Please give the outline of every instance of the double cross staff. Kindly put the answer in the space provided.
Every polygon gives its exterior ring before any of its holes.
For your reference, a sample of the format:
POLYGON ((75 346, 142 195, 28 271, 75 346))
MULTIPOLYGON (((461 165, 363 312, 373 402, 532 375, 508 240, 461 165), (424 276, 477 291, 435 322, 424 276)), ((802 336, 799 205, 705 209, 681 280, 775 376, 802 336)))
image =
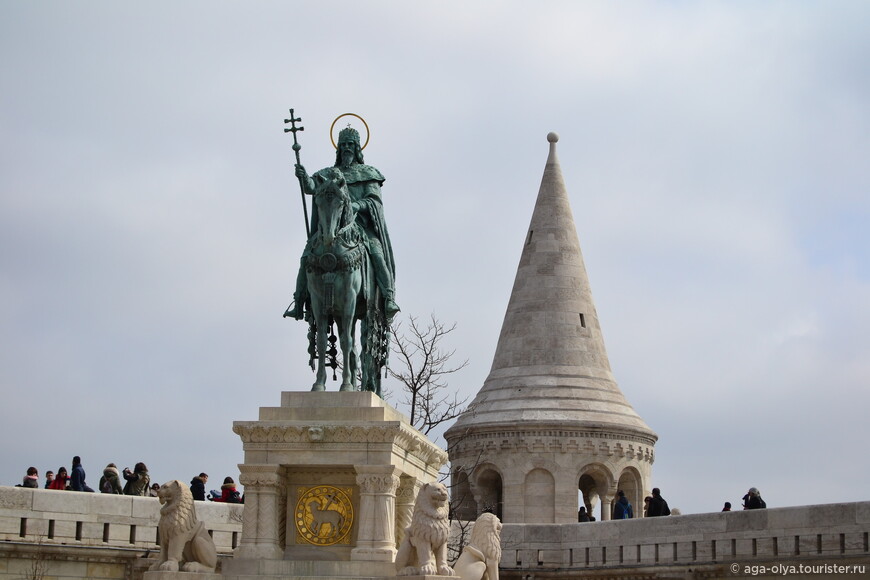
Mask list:
MULTIPOLYGON (((285 128, 283 132, 292 132, 294 141, 292 148, 294 151, 297 165, 301 165, 299 151, 301 150, 301 146, 297 140, 296 132, 305 130, 302 126, 297 127, 295 122, 301 122, 301 118, 294 117, 294 109, 289 109, 290 114, 290 118, 283 120, 285 124, 290 123, 292 128, 285 128)), ((306 237, 310 239, 310 231, 307 207, 307 203, 305 197, 305 188, 301 177, 298 179, 300 184, 306 231, 306 237)))

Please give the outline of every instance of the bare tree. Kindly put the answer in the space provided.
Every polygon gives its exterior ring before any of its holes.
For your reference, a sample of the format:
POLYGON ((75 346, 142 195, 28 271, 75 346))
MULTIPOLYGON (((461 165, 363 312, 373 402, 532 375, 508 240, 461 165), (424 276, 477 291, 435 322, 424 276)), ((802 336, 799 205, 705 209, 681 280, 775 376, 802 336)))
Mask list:
MULTIPOLYGON (((392 330, 394 338, 392 364, 389 368, 389 374, 400 383, 399 391, 400 405, 408 411, 412 426, 428 436, 434 430, 455 419, 465 411, 468 397, 460 399, 455 391, 448 388, 447 377, 467 366, 467 359, 458 364, 450 364, 456 351, 444 349, 443 340, 456 329, 456 324, 446 326, 431 314, 424 326, 416 317, 409 316, 405 326, 401 322, 394 324, 392 330)), ((456 520, 455 513, 457 507, 467 501, 467 492, 458 492, 450 482, 450 463, 442 468, 439 480, 447 485, 450 492, 450 518, 452 525, 448 548, 450 562, 457 560, 467 542, 473 521, 456 520)))
POLYGON ((459 399, 455 391, 450 393, 446 380, 448 376, 464 368, 468 363, 467 359, 457 365, 449 364, 456 350, 445 350, 441 341, 457 327, 455 323, 448 328, 433 315, 425 326, 419 323, 417 317, 409 316, 406 328, 400 322, 393 325, 394 343, 392 349, 394 356, 394 365, 388 369, 389 375, 401 383, 401 403, 408 408, 411 425, 426 435, 438 426, 459 416, 464 411, 467 398, 459 399))
POLYGON ((40 533, 37 538, 36 545, 36 549, 30 562, 30 566, 25 571, 25 580, 43 580, 47 574, 48 568, 48 557, 44 542, 44 536, 40 533))

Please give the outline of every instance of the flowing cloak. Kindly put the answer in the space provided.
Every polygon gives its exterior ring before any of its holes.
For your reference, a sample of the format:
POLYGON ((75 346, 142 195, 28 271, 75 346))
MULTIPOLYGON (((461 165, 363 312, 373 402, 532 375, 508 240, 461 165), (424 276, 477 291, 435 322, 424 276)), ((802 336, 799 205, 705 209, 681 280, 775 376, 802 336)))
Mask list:
MULTIPOLYGON (((320 175, 337 168, 341 171, 345 178, 351 199, 360 205, 356 220, 366 234, 368 251, 372 253, 372 240, 376 240, 382 249, 381 253, 384 259, 391 278, 390 287, 395 288, 395 270, 392 246, 385 221, 380 191, 381 186, 385 179, 379 170, 369 165, 355 163, 347 167, 337 166, 318 171, 315 175, 320 175)), ((318 223, 315 204, 312 209, 312 238, 318 223)), ((329 178, 328 174, 323 176, 329 178)))

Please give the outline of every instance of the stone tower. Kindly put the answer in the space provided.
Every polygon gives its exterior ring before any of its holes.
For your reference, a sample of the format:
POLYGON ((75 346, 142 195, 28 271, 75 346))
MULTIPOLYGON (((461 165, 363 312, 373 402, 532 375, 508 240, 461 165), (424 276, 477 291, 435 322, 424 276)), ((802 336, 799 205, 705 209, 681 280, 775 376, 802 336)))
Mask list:
POLYGON ((493 511, 506 523, 576 523, 580 497, 598 519, 609 519, 617 490, 623 490, 640 518, 644 498, 649 492, 656 436, 626 400, 612 375, 556 151, 557 134, 548 134, 549 153, 490 373, 470 407, 445 434, 451 463, 452 495, 459 519, 473 519, 485 510, 493 511))

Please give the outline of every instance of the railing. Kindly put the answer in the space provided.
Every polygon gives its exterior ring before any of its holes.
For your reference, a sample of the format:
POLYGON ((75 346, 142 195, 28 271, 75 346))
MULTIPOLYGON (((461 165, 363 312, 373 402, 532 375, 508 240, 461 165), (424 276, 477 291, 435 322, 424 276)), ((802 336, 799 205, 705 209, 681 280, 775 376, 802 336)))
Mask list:
MULTIPOLYGON (((0 541, 34 543, 49 545, 68 545, 153 550, 159 549, 158 529, 160 504, 156 498, 10 487, 0 486, 0 541)), ((195 508, 198 519, 203 521, 214 541, 219 553, 229 554, 239 543, 241 536, 243 505, 195 501, 195 508)))
POLYGON ((679 516, 557 525, 505 524, 502 533, 501 569, 521 572, 556 570, 580 570, 672 566, 718 565, 740 563, 818 561, 847 563, 851 561, 867 562, 870 557, 870 502, 859 502, 679 516))

